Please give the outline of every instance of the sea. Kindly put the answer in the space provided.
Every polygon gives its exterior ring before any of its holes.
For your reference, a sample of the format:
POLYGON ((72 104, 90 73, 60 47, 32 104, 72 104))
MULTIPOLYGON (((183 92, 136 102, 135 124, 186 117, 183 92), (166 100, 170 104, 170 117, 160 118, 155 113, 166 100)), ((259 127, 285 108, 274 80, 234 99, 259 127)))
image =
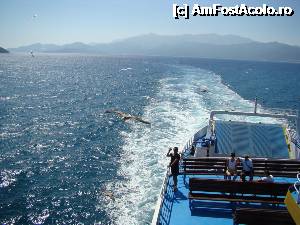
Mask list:
POLYGON ((34 58, 28 54, 0 54, 0 224, 90 224, 113 225, 150 225, 168 162, 165 156, 169 147, 178 146, 180 150, 194 133, 207 124, 210 111, 216 109, 253 111, 255 98, 258 98, 259 110, 272 112, 274 108, 300 110, 300 64, 227 60, 168 57, 116 56, 104 56, 69 54, 36 54, 34 58), (150 125, 132 121, 123 122, 116 114, 104 112, 108 110, 117 110, 139 116, 152 123, 150 125))

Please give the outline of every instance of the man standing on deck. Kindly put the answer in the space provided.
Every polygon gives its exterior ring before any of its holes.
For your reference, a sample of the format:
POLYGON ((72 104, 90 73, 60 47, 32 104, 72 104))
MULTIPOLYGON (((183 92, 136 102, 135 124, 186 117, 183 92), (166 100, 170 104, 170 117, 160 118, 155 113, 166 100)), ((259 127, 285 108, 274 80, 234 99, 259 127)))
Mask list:
POLYGON ((253 180, 254 172, 252 160, 250 159, 248 155, 246 155, 244 159, 242 158, 240 159, 242 164, 242 171, 241 178, 244 183, 246 180, 246 176, 249 176, 249 181, 252 181, 253 180))
POLYGON ((173 149, 173 153, 170 153, 172 149, 173 148, 169 148, 169 150, 167 154, 167 157, 171 157, 171 160, 169 166, 171 168, 171 172, 173 177, 174 187, 174 191, 177 191, 177 177, 179 173, 179 167, 180 155, 178 153, 178 147, 174 147, 173 149))

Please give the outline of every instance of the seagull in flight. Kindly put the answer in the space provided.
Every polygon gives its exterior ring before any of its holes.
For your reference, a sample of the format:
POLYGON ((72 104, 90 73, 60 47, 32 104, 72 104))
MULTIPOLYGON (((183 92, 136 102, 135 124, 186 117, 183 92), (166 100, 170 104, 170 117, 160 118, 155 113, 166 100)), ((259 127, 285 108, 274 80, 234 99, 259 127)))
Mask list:
POLYGON ((133 120, 147 124, 152 124, 149 122, 144 120, 140 117, 131 115, 123 112, 122 111, 114 110, 106 110, 105 113, 114 113, 118 116, 124 121, 131 120, 133 120))
POLYGON ((128 68, 123 68, 119 70, 119 72, 123 71, 132 70, 132 68, 130 67, 126 67, 128 68))

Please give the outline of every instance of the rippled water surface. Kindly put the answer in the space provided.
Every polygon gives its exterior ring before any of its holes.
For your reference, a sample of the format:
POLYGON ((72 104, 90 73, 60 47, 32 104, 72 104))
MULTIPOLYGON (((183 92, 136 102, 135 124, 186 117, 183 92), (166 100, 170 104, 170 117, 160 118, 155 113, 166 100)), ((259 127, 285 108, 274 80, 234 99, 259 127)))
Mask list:
POLYGON ((165 152, 168 146, 182 146, 195 131, 206 125, 210 110, 215 109, 236 109, 251 110, 253 104, 250 100, 259 94, 262 106, 299 109, 300 68, 298 64, 278 64, 194 59, 175 59, 148 57, 111 57, 68 55, 38 55, 33 58, 26 55, 10 55, 0 55, 0 223, 13 224, 129 224, 133 225, 150 224, 155 205, 167 163, 165 152), (106 109, 118 109, 135 115, 139 115, 151 122, 151 126, 142 123, 124 122, 114 115, 104 113, 106 109))

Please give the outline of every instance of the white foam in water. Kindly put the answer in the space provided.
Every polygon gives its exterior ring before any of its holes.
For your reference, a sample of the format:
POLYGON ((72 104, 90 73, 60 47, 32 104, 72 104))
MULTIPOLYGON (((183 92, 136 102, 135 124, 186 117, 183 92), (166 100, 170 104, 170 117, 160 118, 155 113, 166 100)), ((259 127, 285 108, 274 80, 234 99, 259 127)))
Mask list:
POLYGON ((1 170, 0 177, 0 188, 7 187, 11 185, 15 182, 16 182, 17 178, 16 178, 20 173, 21 175, 22 170, 3 170, 2 172, 1 170))
POLYGON ((253 103, 245 100, 222 83, 220 76, 208 71, 190 67, 176 67, 176 75, 170 74, 160 81, 159 93, 152 99, 150 104, 145 109, 144 118, 152 122, 151 128, 141 124, 132 124, 133 131, 129 133, 123 132, 122 135, 125 141, 119 174, 126 177, 125 181, 107 185, 106 190, 114 190, 114 200, 107 201, 106 211, 111 217, 115 224, 129 224, 133 225, 150 224, 163 179, 169 159, 165 156, 169 147, 177 146, 182 147, 194 133, 207 124, 210 111, 214 109, 240 109, 248 111, 253 110, 253 103))

